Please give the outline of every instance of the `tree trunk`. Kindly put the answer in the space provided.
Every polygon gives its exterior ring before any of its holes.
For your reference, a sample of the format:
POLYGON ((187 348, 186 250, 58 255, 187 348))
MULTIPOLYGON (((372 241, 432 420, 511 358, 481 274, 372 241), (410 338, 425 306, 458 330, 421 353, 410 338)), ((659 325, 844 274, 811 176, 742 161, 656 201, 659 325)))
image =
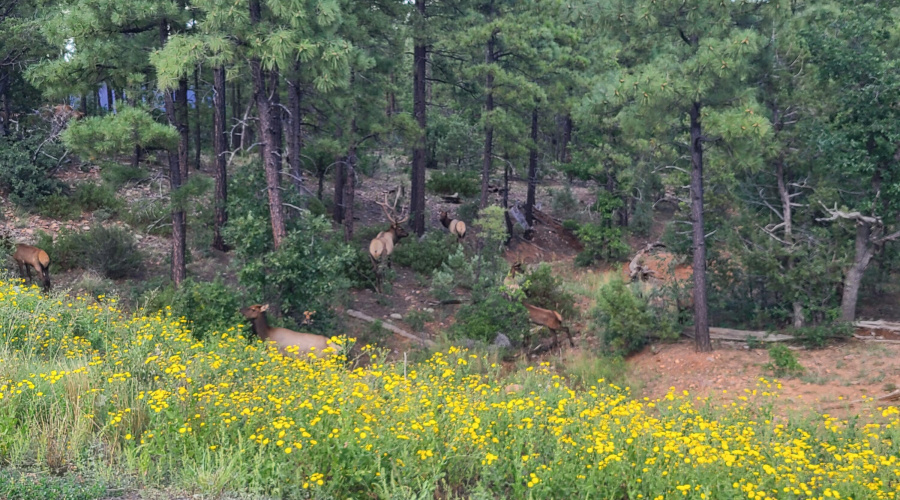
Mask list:
MULTIPOLYGON (((250 60, 251 72, 253 83, 255 101, 257 105, 263 145, 268 153, 264 155, 264 164, 271 222, 273 234, 273 243, 275 250, 279 249, 286 234, 284 214, 279 182, 280 158, 275 152, 277 147, 277 138, 276 133, 272 128, 273 121, 271 116, 273 112, 271 99, 266 90, 265 76, 260 59, 255 57, 250 60)), ((258 24, 261 20, 261 8, 259 0, 250 0, 249 5, 251 26, 258 24)))
POLYGON ((493 34, 485 47, 485 62, 488 67, 488 72, 486 77, 485 86, 486 97, 485 102, 485 134, 483 160, 481 193, 480 208, 486 208, 488 200, 488 194, 489 180, 492 168, 492 158, 493 126, 491 123, 492 118, 491 114, 494 108, 493 93, 493 74, 490 67, 494 61, 494 48, 495 40, 493 34))
POLYGON ((874 255, 874 246, 870 240, 871 227, 866 223, 858 222, 856 226, 855 253, 853 263, 847 271, 844 278, 841 306, 841 321, 850 322, 855 321, 855 313, 860 285, 866 269, 874 255))
POLYGON ((242 119, 240 112, 241 108, 240 103, 240 91, 237 83, 232 83, 232 128, 230 137, 231 145, 231 149, 237 149, 241 144, 241 137, 240 132, 241 128, 239 124, 242 119))
POLYGON ((272 153, 276 158, 278 169, 278 181, 280 186, 282 182, 282 175, 281 170, 283 162, 283 138, 284 134, 283 130, 282 109, 280 99, 280 75, 277 68, 269 72, 270 82, 269 92, 271 97, 271 111, 270 115, 271 123, 271 128, 274 134, 272 148, 272 153))
MULTIPOLYGON (((87 95, 85 94, 81 94, 79 101, 79 105, 81 113, 85 116, 86 118, 88 114, 87 101, 87 95)), ((0 125, 1 128, 3 126, 1 125, 0 125)))
POLYGON ((227 176, 226 153, 228 137, 226 130, 226 71, 224 66, 218 66, 213 69, 214 77, 214 138, 215 193, 214 197, 215 213, 213 248, 223 251, 228 250, 221 233, 223 228, 227 222, 227 176))
POLYGON ((334 175, 334 192, 333 215, 333 220, 340 225, 343 222, 344 212, 345 173, 347 169, 345 167, 345 159, 339 156, 335 158, 334 175))
POLYGON ((571 163, 571 155, 569 146, 573 130, 573 121, 570 113, 568 113, 564 116, 563 123, 563 131, 560 150, 561 154, 559 160, 563 163, 571 163))
POLYGON ((0 113, 0 135, 4 136, 8 136, 10 131, 9 123, 10 117, 8 102, 9 98, 8 93, 8 73, 4 70, 0 75, 0 100, 2 100, 2 113, 0 113))
POLYGON ((113 113, 113 93, 111 85, 107 82, 105 83, 106 91, 107 109, 107 113, 113 113))
POLYGON ((176 93, 176 106, 178 118, 177 127, 180 135, 180 139, 178 148, 179 158, 179 166, 181 170, 182 181, 187 181, 189 172, 189 113, 187 101, 187 95, 188 85, 187 78, 181 78, 176 93))
MULTIPOLYGON (((419 237, 425 233, 425 203, 426 145, 427 112, 426 91, 426 80, 427 50, 424 40, 419 39, 414 47, 414 75, 413 82, 414 116, 419 128, 413 152, 411 179, 411 196, 410 201, 411 219, 414 231, 419 237)), ((425 14, 425 0, 416 0, 416 7, 424 23, 425 14)))
MULTIPOLYGON (((390 119, 395 114, 396 108, 396 95, 394 91, 395 78, 392 71, 389 75, 389 88, 386 94, 386 104, 385 113, 387 118, 390 119)), ((418 2, 422 0, 416 0, 417 7, 418 7, 418 2)))
MULTIPOLYGON (((172 210, 173 238, 171 261, 172 265, 172 280, 176 287, 180 286, 186 276, 185 258, 186 238, 185 212, 178 207, 172 210)), ((182 184, 181 172, 178 154, 168 149, 170 187, 171 191, 176 191, 182 184)), ((177 121, 174 98, 171 90, 166 89, 164 93, 166 117, 170 125, 177 128, 177 121)), ((161 46, 164 46, 168 36, 168 23, 164 18, 160 23, 160 36, 161 46)))
POLYGON ((195 124, 194 130, 195 160, 195 169, 200 170, 201 166, 201 119, 199 87, 199 78, 200 68, 197 66, 194 73, 194 88, 195 124))
MULTIPOLYGON (((789 192, 784 177, 784 158, 780 153, 776 161, 776 173, 779 196, 782 206, 782 215, 784 227, 783 234, 783 240, 787 245, 786 250, 790 253, 785 259, 785 269, 789 275, 794 268, 795 264, 795 258, 790 254, 793 243, 792 224, 792 211, 789 192)), ((804 316, 802 302, 795 300, 792 303, 792 321, 794 329, 803 327, 804 321, 804 316)))
POLYGON ((502 206, 504 209, 504 216, 507 232, 506 245, 513 238, 513 225, 511 217, 509 213, 508 197, 509 191, 509 181, 510 167, 508 163, 504 163, 504 185, 502 199, 502 206))
POLYGON ((700 121, 701 111, 701 106, 700 102, 694 102, 690 111, 690 130, 692 167, 691 174, 691 201, 693 252, 693 290, 695 333, 696 349, 701 352, 707 352, 712 350, 709 334, 706 275, 706 252, 704 226, 703 199, 703 159, 701 125, 700 121))
POLYGON ((529 163, 528 180, 525 211, 525 218, 529 226, 533 226, 534 218, 533 211, 534 209, 536 189, 537 163, 538 115, 538 110, 536 107, 532 110, 531 133, 531 141, 529 155, 529 163))
POLYGON ((303 145, 302 130, 302 106, 303 92, 300 76, 301 66, 299 61, 296 61, 294 69, 294 78, 290 81, 288 90, 289 94, 289 104, 290 116, 288 141, 289 155, 289 164, 292 177, 292 181, 298 193, 303 195, 303 182, 301 164, 301 154, 303 145))
POLYGON ((343 216, 343 222, 345 242, 349 243, 353 239, 354 225, 354 213, 353 215, 355 192, 355 175, 356 155, 356 145, 350 147, 346 161, 344 192, 343 201, 344 205, 343 216))

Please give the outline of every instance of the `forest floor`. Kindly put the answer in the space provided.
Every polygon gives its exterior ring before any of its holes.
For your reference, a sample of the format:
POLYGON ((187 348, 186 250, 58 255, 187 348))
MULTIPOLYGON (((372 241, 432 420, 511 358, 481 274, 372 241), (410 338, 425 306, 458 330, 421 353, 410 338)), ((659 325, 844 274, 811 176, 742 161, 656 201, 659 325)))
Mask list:
MULTIPOLYGON (((675 342, 655 343, 627 360, 627 373, 623 375, 636 397, 663 397, 671 387, 715 399, 731 400, 754 388, 760 378, 772 379, 766 365, 770 358, 764 349, 750 350, 745 342, 717 342, 712 353, 695 353, 691 339, 683 338, 675 342)), ((806 372, 798 377, 782 380, 780 403, 786 409, 805 409, 821 411, 846 406, 847 401, 882 395, 900 388, 900 345, 874 344, 852 339, 820 350, 794 349, 794 353, 806 372)), ((577 269, 572 263, 580 248, 574 236, 552 221, 537 225, 533 240, 515 239, 506 253, 507 261, 531 264, 550 262, 556 271, 577 293, 582 317, 571 321, 577 348, 550 352, 537 360, 563 364, 601 351, 588 319, 593 292, 617 273, 627 277, 628 262, 577 269)), ((396 276, 391 294, 378 295, 369 290, 355 290, 343 305, 391 323, 415 335, 441 342, 441 334, 452 322, 457 305, 437 306, 428 292, 430 281, 410 270, 395 265, 396 276), (393 313, 404 317, 413 310, 434 309, 434 319, 419 332, 403 321, 390 318, 393 313)), ((63 229, 84 230, 95 222, 89 212, 72 221, 54 221, 15 208, 5 197, 0 199, 0 220, 16 242, 33 242, 39 230, 54 235, 63 229)), ((364 177, 357 193, 356 227, 388 226, 381 209, 374 201, 380 200, 384 192, 397 186, 403 178, 379 172, 373 178, 364 177)), ((233 283, 235 274, 228 255, 195 249, 188 273, 202 280, 221 276, 233 283)), ((415 343, 394 334, 374 333, 370 324, 347 318, 344 324, 346 334, 382 344, 398 355, 418 348, 415 343)), ((164 237, 138 233, 138 246, 148 255, 148 276, 167 274, 169 241, 164 237)), ((659 280, 685 280, 690 277, 689 263, 661 250, 645 259, 645 265, 655 270, 659 280)), ((161 175, 152 181, 118 191, 128 202, 162 196, 161 175)), ((453 215, 460 206, 446 203, 439 197, 428 195, 428 230, 445 231, 438 219, 440 210, 449 210, 453 215)), ((898 313, 897 297, 890 296, 861 307, 863 314, 883 314, 873 319, 889 319, 898 313)), ((553 196, 564 184, 547 180, 536 190, 539 208, 552 215, 553 196)), ((659 237, 672 212, 658 212, 649 236, 628 241, 635 251, 659 237)), ((76 291, 86 274, 77 270, 54 276, 55 287, 76 291)), ((96 168, 85 171, 70 169, 59 175, 67 183, 98 181, 99 173, 96 168)), ((592 201, 592 189, 584 184, 572 187, 578 210, 585 214, 592 201)), ((511 181, 510 200, 524 200, 526 183, 519 179, 511 181)), ((470 246, 475 239, 473 234, 462 243, 470 246)), ((123 224, 112 219, 103 224, 123 224)))

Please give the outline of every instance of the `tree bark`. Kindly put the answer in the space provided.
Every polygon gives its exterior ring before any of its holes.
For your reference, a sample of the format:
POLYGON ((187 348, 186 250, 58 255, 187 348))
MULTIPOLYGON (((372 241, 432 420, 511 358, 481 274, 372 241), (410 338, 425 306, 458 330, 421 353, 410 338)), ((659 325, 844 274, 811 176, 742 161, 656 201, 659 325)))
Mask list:
MULTIPOLYGON (((790 248, 793 244, 792 223, 792 210, 790 202, 790 195, 785 181, 784 168, 784 158, 780 153, 776 161, 776 173, 779 196, 782 206, 782 215, 784 227, 783 232, 783 240, 787 245, 786 251, 791 252, 790 248)), ((795 300, 792 303, 792 323, 794 328, 802 328, 805 321, 802 302, 795 300)), ((787 272, 791 273, 795 265, 795 258, 789 254, 785 259, 785 267, 787 272)))
POLYGON ((480 208, 484 208, 487 206, 488 198, 489 179, 492 168, 492 155, 493 129, 491 113, 494 109, 493 90, 493 74, 490 67, 494 62, 494 51, 495 39, 493 34, 487 44, 485 51, 485 62, 489 69, 486 77, 485 86, 486 97, 485 102, 485 133, 482 174, 482 178, 480 208))
POLYGON ((228 137, 226 130, 226 71, 224 66, 218 66, 213 69, 214 77, 214 138, 215 192, 214 196, 215 214, 213 248, 222 251, 228 250, 221 233, 227 221, 227 176, 226 153, 228 137))
POLYGON ((274 134, 272 148, 272 153, 276 158, 278 169, 277 168, 279 187, 282 182, 282 175, 281 170, 283 162, 283 138, 284 134, 283 130, 282 109, 280 99, 280 73, 276 68, 269 72, 270 84, 268 91, 271 97, 271 111, 270 115, 271 121, 271 128, 274 134))
POLYGON ((200 170, 201 166, 201 120, 199 86, 199 79, 200 67, 196 66, 194 74, 194 89, 195 101, 194 99, 195 113, 194 141, 195 149, 195 169, 200 170))
POLYGON ((706 276, 706 251, 704 227, 703 184, 703 158, 701 125, 700 121, 701 111, 701 103, 694 102, 689 112, 690 118, 691 159, 692 163, 691 178, 691 200, 693 255, 693 294, 696 349, 701 352, 707 352, 712 350, 709 332, 706 276))
POLYGON ((854 259, 844 278, 841 306, 841 320, 848 322, 854 321, 860 285, 865 271, 875 253, 874 245, 870 240, 871 228, 869 224, 858 221, 856 225, 855 254, 854 259))
POLYGON ((346 161, 346 168, 345 170, 346 180, 344 184, 344 193, 343 200, 344 204, 343 217, 343 222, 345 242, 349 243, 353 239, 354 225, 354 213, 353 215, 355 192, 355 176, 356 154, 356 145, 350 147, 346 161))
MULTIPOLYGON (((250 59, 250 63, 254 92, 254 96, 257 107, 263 144, 265 148, 264 161, 270 215, 273 234, 273 243, 275 250, 279 249, 286 234, 284 214, 279 182, 280 166, 280 156, 276 155, 277 147, 277 139, 276 132, 272 129, 273 121, 271 116, 273 112, 271 98, 267 92, 265 76, 260 59, 255 57, 250 59)), ((259 24, 261 20, 261 8, 259 0, 250 0, 249 5, 251 25, 259 24)))
MULTIPOLYGON (((186 276, 185 256, 186 240, 186 231, 185 212, 178 207, 174 207, 172 212, 173 236, 171 263, 172 280, 176 287, 180 286, 186 276)), ((178 154, 170 149, 168 153, 170 185, 171 191, 176 191, 182 184, 181 172, 178 154)), ((167 89, 164 93, 166 116, 170 126, 177 127, 175 104, 171 90, 167 89)), ((164 46, 168 37, 168 21, 164 18, 160 23, 160 36, 161 46, 164 46)))
POLYGON ((533 226, 534 217, 533 212, 535 201, 536 190, 537 162, 538 116, 538 110, 536 107, 532 110, 531 131, 531 141, 529 155, 529 165, 528 180, 525 209, 524 209, 526 221, 529 226, 533 226))
POLYGON ((189 113, 187 101, 187 95, 188 85, 187 78, 181 78, 175 95, 177 115, 178 120, 176 126, 180 135, 178 150, 179 158, 179 166, 181 170, 181 175, 182 181, 187 181, 189 173, 189 113))
POLYGON ((238 85, 236 82, 232 84, 232 126, 233 126, 230 137, 231 145, 231 149, 237 149, 241 144, 241 136, 240 131, 241 127, 238 125, 242 119, 240 112, 241 108, 240 101, 240 90, 238 85))
POLYGON ((0 75, 0 100, 2 100, 2 113, 0 113, 0 135, 4 136, 8 136, 10 131, 9 123, 10 117, 8 102, 9 101, 8 90, 8 82, 9 80, 7 71, 3 71, 0 75))
POLYGON ((106 82, 105 87, 106 85, 106 89, 107 111, 109 113, 113 113, 114 105, 112 88, 109 82, 106 82))
MULTIPOLYGON (((411 179, 411 194, 410 205, 412 226, 416 235, 421 236, 425 233, 425 199, 426 141, 427 115, 426 84, 427 48, 424 40, 418 39, 414 48, 414 69, 413 82, 414 116, 419 127, 418 134, 413 151, 411 179)), ((416 8, 424 23, 425 16, 425 0, 416 0, 416 8)))
POLYGON ((570 113, 567 113, 564 118, 563 131, 561 149, 561 156, 560 161, 563 163, 571 163, 571 155, 569 146, 573 130, 573 121, 570 113))
POLYGON ((339 156, 335 158, 334 175, 334 187, 333 220, 340 225, 343 221, 344 213, 345 170, 345 159, 339 156))
POLYGON ((504 185, 502 197, 502 206, 504 209, 504 216, 507 232, 506 245, 513 238, 513 225, 511 217, 509 213, 508 197, 509 191, 509 181, 510 167, 508 163, 504 163, 504 185))
POLYGON ((298 193, 303 195, 303 182, 301 164, 301 154, 303 145, 302 130, 302 105, 303 93, 302 84, 300 77, 301 66, 299 61, 296 61, 294 69, 294 77, 289 84, 289 105, 290 115, 288 143, 289 153, 289 164, 292 177, 292 181, 298 193))

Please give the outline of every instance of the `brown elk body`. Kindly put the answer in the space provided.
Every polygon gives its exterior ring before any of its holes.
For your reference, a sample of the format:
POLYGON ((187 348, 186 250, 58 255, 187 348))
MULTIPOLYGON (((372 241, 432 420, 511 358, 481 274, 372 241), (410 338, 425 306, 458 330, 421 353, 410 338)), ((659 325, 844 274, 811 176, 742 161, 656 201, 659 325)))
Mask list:
POLYGON ((319 335, 299 332, 279 327, 270 327, 267 322, 266 313, 269 304, 261 305, 257 304, 240 309, 241 314, 251 320, 254 332, 261 340, 275 343, 283 354, 292 346, 297 348, 296 355, 302 355, 308 352, 323 353, 329 346, 333 351, 325 354, 326 356, 334 354, 339 350, 338 346, 329 341, 326 337, 319 335))
POLYGON ((563 319, 558 312, 538 307, 527 303, 522 303, 528 311, 530 322, 544 326, 553 332, 554 338, 554 344, 558 343, 557 336, 557 331, 562 330, 566 333, 571 347, 574 347, 574 343, 568 327, 564 327, 562 324, 563 319))
POLYGON ((455 219, 451 219, 448 212, 442 211, 440 214, 440 220, 443 226, 449 230, 451 234, 456 235, 458 241, 464 238, 466 233, 466 225, 463 221, 455 219))
POLYGON ((48 293, 51 287, 49 270, 50 260, 48 255, 44 250, 30 245, 20 244, 16 244, 13 258, 18 266, 21 277, 32 282, 31 272, 30 268, 34 268, 40 277, 43 285, 43 292, 48 293))
POLYGON ((391 267, 391 261, 390 257, 393 251, 394 246, 398 243, 400 239, 408 236, 408 231, 402 226, 409 218, 408 214, 404 217, 398 217, 396 213, 396 206, 400 196, 400 190, 398 189, 393 205, 388 205, 387 192, 384 196, 384 202, 376 202, 383 210, 390 223, 390 228, 386 231, 379 232, 370 242, 369 249, 370 258, 376 275, 376 290, 380 293, 382 290, 382 276, 380 265, 383 259, 387 261, 388 267, 391 267))

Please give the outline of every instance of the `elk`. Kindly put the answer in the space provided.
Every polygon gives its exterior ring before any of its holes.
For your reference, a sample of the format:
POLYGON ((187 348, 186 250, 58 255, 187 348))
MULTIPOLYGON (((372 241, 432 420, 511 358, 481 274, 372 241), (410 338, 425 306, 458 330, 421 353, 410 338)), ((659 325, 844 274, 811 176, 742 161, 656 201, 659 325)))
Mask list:
POLYGON ((396 206, 400 196, 400 191, 398 188, 397 195, 392 205, 388 205, 388 194, 384 193, 384 202, 375 202, 381 207, 390 223, 390 228, 386 231, 379 232, 376 237, 371 240, 369 247, 369 253, 376 275, 377 280, 376 287, 377 291, 381 294, 381 284, 382 278, 379 265, 383 258, 387 261, 388 267, 392 267, 390 257, 393 251, 394 246, 398 243, 400 239, 408 236, 408 231, 401 225, 409 219, 408 213, 405 217, 399 218, 396 212, 396 206))
POLYGON ((457 236, 457 241, 459 241, 465 237, 466 231, 466 225, 463 221, 455 219, 450 219, 449 215, 447 211, 440 211, 440 221, 445 228, 449 229, 450 233, 457 236))
POLYGON ((571 347, 574 347, 574 343, 568 327, 562 326, 563 317, 558 312, 551 310, 545 309, 523 302, 523 306, 528 310, 530 321, 535 324, 544 326, 553 332, 554 338, 554 344, 558 344, 557 331, 561 330, 565 331, 571 347))
POLYGON ((33 282, 30 268, 34 268, 39 275, 43 284, 43 289, 44 293, 48 293, 51 287, 49 270, 50 260, 48 255, 44 250, 30 245, 20 244, 16 244, 13 258, 18 266, 21 277, 33 282))
POLYGON ((267 321, 266 312, 269 306, 256 304, 240 309, 240 313, 251 320, 254 333, 265 342, 274 342, 282 354, 286 353, 288 347, 297 346, 297 355, 308 352, 319 353, 325 352, 326 356, 335 354, 340 348, 323 336, 314 334, 298 332, 279 327, 270 327, 267 321), (326 352, 326 348, 332 348, 332 352, 326 352))

